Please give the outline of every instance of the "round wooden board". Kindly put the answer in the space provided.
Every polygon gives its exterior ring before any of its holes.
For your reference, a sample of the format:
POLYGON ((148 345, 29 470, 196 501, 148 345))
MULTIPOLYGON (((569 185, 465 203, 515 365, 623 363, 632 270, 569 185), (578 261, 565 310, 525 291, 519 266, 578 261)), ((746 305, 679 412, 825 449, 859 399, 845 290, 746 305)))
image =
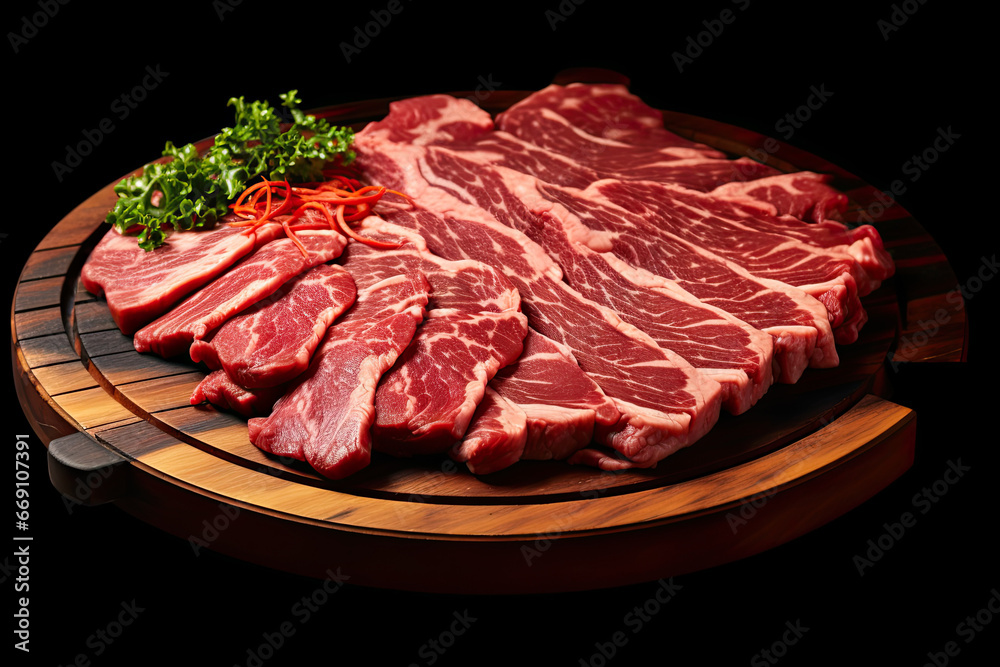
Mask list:
MULTIPOLYGON (((915 428, 914 412, 887 400, 886 363, 965 358, 966 334, 961 310, 944 331, 919 346, 914 323, 941 306, 955 278, 941 252, 916 221, 897 205, 879 213, 877 226, 897 263, 897 276, 863 301, 870 318, 856 343, 842 348, 839 368, 808 371, 796 385, 776 385, 752 410, 738 417, 724 416, 706 437, 652 469, 607 473, 557 462, 523 462, 490 476, 476 477, 444 457, 406 460, 376 455, 370 468, 341 483, 323 479, 301 464, 263 454, 248 441, 245 419, 205 406, 190 406, 189 397, 205 370, 191 363, 138 354, 115 326, 104 303, 81 289, 77 277, 88 252, 107 229, 101 224, 115 197, 111 184, 80 205, 43 239, 23 270, 12 307, 12 350, 18 395, 29 421, 49 448, 50 476, 59 491, 81 503, 115 502, 129 512, 193 543, 264 565, 322 578, 336 562, 359 584, 435 592, 512 593, 590 589, 652 580, 716 565, 766 550, 818 527, 866 500, 900 475, 912 463, 915 428)), ((877 203, 877 191, 834 165, 781 143, 767 161, 784 170, 806 169, 835 174, 834 185, 851 196, 850 221, 877 203)), ((695 117, 666 113, 669 129, 740 156, 765 144, 760 134, 695 117)), ((319 110, 338 123, 360 126, 387 113, 387 99, 319 110)), ((500 111, 528 93, 492 95, 490 111, 500 111)))

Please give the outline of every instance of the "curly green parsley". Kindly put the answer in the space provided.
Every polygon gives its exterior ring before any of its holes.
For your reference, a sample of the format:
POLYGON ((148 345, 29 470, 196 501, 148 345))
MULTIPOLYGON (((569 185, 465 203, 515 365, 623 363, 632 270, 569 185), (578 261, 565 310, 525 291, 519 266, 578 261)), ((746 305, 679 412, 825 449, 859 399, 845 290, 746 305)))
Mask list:
POLYGON ((334 160, 345 166, 356 157, 351 147, 354 135, 350 128, 332 126, 324 120, 301 112, 296 89, 281 95, 282 105, 290 110, 293 121, 287 131, 281 132, 281 121, 275 109, 266 102, 256 101, 247 104, 242 97, 229 99, 228 105, 236 107, 236 119, 233 128, 224 128, 204 155, 200 155, 192 143, 178 148, 168 141, 162 154, 172 160, 147 164, 140 175, 126 177, 114 187, 119 198, 105 220, 123 232, 139 226, 138 244, 145 250, 151 250, 164 243, 167 229, 186 230, 210 226, 228 212, 228 206, 257 176, 266 175, 269 180, 287 180, 291 182, 323 181, 322 168, 334 160))

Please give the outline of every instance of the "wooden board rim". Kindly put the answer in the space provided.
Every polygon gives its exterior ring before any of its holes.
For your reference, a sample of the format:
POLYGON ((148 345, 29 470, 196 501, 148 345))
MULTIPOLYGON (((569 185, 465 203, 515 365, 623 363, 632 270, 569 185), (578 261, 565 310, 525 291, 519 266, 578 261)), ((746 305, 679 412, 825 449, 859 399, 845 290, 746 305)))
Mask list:
MULTIPOLYGON (((532 504, 492 505, 449 505, 370 499, 376 510, 389 506, 396 509, 385 511, 410 527, 393 529, 359 522, 347 523, 336 513, 330 518, 308 516, 274 505, 266 507, 247 499, 174 475, 167 467, 154 465, 150 461, 130 460, 130 464, 143 473, 155 476, 196 492, 211 495, 215 500, 283 518, 335 529, 397 537, 413 537, 421 539, 482 539, 521 540, 552 532, 552 510, 571 508, 580 503, 589 503, 588 512, 604 518, 602 522, 559 529, 560 537, 595 535, 625 529, 659 526, 737 507, 751 498, 777 494, 847 462, 904 428, 916 417, 914 411, 869 395, 852 410, 876 409, 886 413, 886 418, 865 425, 860 440, 852 443, 829 441, 827 430, 838 431, 834 438, 842 438, 841 426, 833 424, 787 447, 726 471, 671 485, 614 496, 532 504), (469 521, 486 522, 482 516, 463 518, 461 530, 453 530, 429 520, 427 513, 443 507, 449 511, 483 514, 505 511, 517 527, 508 531, 468 531, 469 521), (702 503, 675 503, 671 497, 700 487, 714 490, 702 503), (821 447, 828 457, 797 456, 821 447), (749 486, 730 483, 740 477, 758 479, 749 486), (627 509, 628 520, 611 521, 610 517, 622 518, 622 509, 627 509)), ((348 504, 359 498, 332 490, 316 489, 322 497, 333 496, 348 504)), ((267 478, 266 472, 248 471, 254 477, 267 478)))

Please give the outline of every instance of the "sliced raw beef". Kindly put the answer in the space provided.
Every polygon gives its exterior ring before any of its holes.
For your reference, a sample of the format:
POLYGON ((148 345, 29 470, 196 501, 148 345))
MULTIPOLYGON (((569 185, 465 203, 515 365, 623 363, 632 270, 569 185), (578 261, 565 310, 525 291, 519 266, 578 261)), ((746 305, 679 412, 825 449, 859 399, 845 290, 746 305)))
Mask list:
POLYGON ((306 369, 313 353, 331 323, 354 302, 356 291, 352 276, 342 267, 324 264, 315 267, 286 282, 278 291, 226 322, 203 340, 195 340, 190 347, 191 360, 205 363, 211 369, 222 369, 238 385, 245 388, 272 387, 287 382, 306 369))
POLYGON ((762 178, 779 174, 774 168, 746 158, 732 160, 707 157, 699 151, 688 148, 646 148, 598 138, 571 126, 561 117, 546 113, 547 127, 536 127, 530 141, 502 131, 486 132, 492 117, 470 101, 442 96, 411 98, 393 104, 391 114, 382 122, 394 130, 380 129, 376 123, 363 130, 370 139, 418 145, 447 145, 457 150, 485 151, 495 153, 494 163, 523 171, 553 183, 582 188, 601 178, 669 182, 700 191, 709 191, 725 183, 762 178), (432 132, 411 143, 406 139, 415 133, 406 129, 406 121, 423 123, 422 127, 434 126, 434 114, 439 114, 435 123, 445 127, 473 125, 475 132, 432 132))
POLYGON ((403 243, 396 249, 379 249, 360 243, 349 243, 338 262, 351 273, 360 290, 394 275, 417 271, 425 275, 431 287, 428 309, 452 309, 467 312, 495 312, 518 311, 520 307, 520 296, 513 284, 504 274, 488 264, 471 260, 450 261, 430 252, 423 237, 409 229, 385 222, 373 215, 363 221, 359 231, 370 238, 403 243))
POLYGON ((621 415, 616 405, 587 374, 582 371, 572 353, 568 348, 529 328, 522 354, 515 363, 501 370, 489 386, 526 416, 527 437, 522 458, 531 460, 564 459, 592 442, 599 431, 619 422, 621 415))
POLYGON ((540 247, 478 208, 467 205, 428 183, 413 166, 417 161, 411 151, 421 148, 395 144, 391 155, 379 150, 380 141, 368 142, 361 133, 354 142, 365 178, 408 193, 418 204, 385 205, 379 212, 387 220, 416 230, 426 239, 431 252, 450 259, 474 258, 502 269, 521 293, 522 306, 536 330, 570 347, 582 367, 616 403, 623 416, 617 425, 603 429, 598 438, 628 459, 630 465, 650 466, 672 452, 697 440, 716 422, 721 402, 721 386, 697 371, 677 355, 660 348, 647 335, 622 321, 613 311, 587 300, 560 280, 561 272, 540 247))
POLYGON ((561 265, 569 283, 587 298, 612 308, 622 319, 645 332, 660 346, 674 352, 722 385, 724 407, 732 414, 744 413, 768 390, 773 381, 773 342, 771 337, 720 309, 703 303, 672 281, 629 266, 610 253, 598 253, 587 247, 570 241, 565 228, 558 225, 569 213, 548 211, 540 216, 546 222, 542 233, 534 237, 561 265))
POLYGON ((747 181, 752 182, 756 179, 776 176, 779 172, 773 168, 746 158, 728 160, 716 159, 700 159, 682 160, 666 163, 656 163, 634 162, 627 152, 618 157, 618 162, 598 160, 603 167, 602 171, 610 177, 626 180, 648 180, 665 183, 670 183, 697 191, 708 192, 724 184, 747 181))
POLYGON ((285 392, 285 385, 255 389, 248 389, 233 382, 224 370, 216 370, 206 376, 193 392, 190 401, 193 406, 206 401, 222 408, 232 410, 246 417, 262 416, 269 414, 274 404, 285 392))
MULTIPOLYGON (((421 271, 431 285, 427 322, 419 329, 409 348, 384 379, 377 398, 376 448, 409 454, 440 450, 462 436, 472 412, 483 397, 485 384, 499 368, 517 357, 527 324, 520 310, 520 295, 506 276, 489 265, 470 260, 447 261, 427 251, 425 239, 414 232, 371 216, 365 220, 359 231, 366 237, 405 243, 396 249, 376 249, 360 243, 350 243, 339 261, 355 274, 361 286, 404 271, 421 271), (507 329, 506 335, 477 336, 491 320, 507 329), (387 387, 392 378, 405 378, 398 396, 391 395, 387 387), (441 326, 445 316, 450 325, 441 326), (395 410, 394 425, 389 424, 395 410)), ((490 440, 490 459, 516 460, 524 446, 525 432, 496 433, 490 440)))
POLYGON ((267 244, 211 283, 188 298, 168 313, 137 332, 134 337, 134 348, 140 352, 152 352, 164 357, 170 357, 186 351, 194 340, 201 339, 232 316, 273 293, 287 281, 312 267, 326 262, 338 256, 346 244, 346 239, 334 230, 300 231, 298 237, 308 251, 308 258, 304 256, 290 238, 283 238, 267 244))
MULTIPOLYGON (((631 216, 632 225, 623 226, 612 220, 600 229, 613 236, 605 238, 593 233, 587 241, 597 250, 610 250, 623 230, 633 227, 646 237, 640 241, 647 245, 651 239, 681 240, 702 250, 702 255, 744 269, 751 277, 797 287, 819 299, 826 308, 832 325, 838 328, 838 342, 852 342, 866 317, 857 298, 878 284, 877 276, 871 276, 844 248, 817 248, 766 229, 745 219, 753 213, 745 209, 734 211, 737 205, 677 186, 643 181, 622 181, 607 179, 593 184, 577 196, 577 204, 566 207, 582 218, 587 218, 589 202, 599 200, 613 204, 631 216)), ((484 172, 490 170, 491 155, 484 153, 477 158, 471 153, 436 146, 425 149, 418 157, 428 181, 466 201, 482 203, 470 190, 477 185, 484 172)), ((822 356, 824 365, 836 358, 831 341, 822 356)), ((722 309, 763 329, 737 311, 719 304, 722 309)), ((676 279, 672 272, 641 267, 671 279, 676 279)), ((676 258, 683 261, 686 251, 679 255, 665 254, 666 264, 676 258)), ((541 189, 546 196, 561 190, 553 186, 541 189)), ((704 290, 681 285, 699 297, 704 290)), ((694 281, 704 284, 704 276, 693 276, 694 281)), ((631 263, 629 258, 614 250, 622 259, 631 263)), ((753 212, 759 218, 766 216, 759 210, 753 212)))
MULTIPOLYGON (((644 221, 643 230, 649 240, 670 236, 684 240, 706 251, 742 267, 755 277, 781 282, 798 288, 820 300, 827 309, 837 342, 848 343, 856 340, 859 328, 867 318, 858 298, 877 288, 879 282, 871 276, 847 253, 837 248, 820 248, 762 228, 748 220, 749 211, 734 212, 732 204, 707 195, 670 185, 641 181, 605 180, 591 185, 584 193, 596 192, 630 212, 636 220, 644 221)), ((756 217, 765 218, 765 214, 760 211, 756 217)))
POLYGON ((581 165, 561 155, 547 151, 508 134, 497 131, 481 137, 474 142, 447 144, 448 148, 457 151, 489 155, 492 164, 518 170, 550 183, 582 189, 594 182, 613 175, 581 165))
MULTIPOLYGON (((675 236, 664 241, 664 252, 651 255, 641 227, 650 223, 609 201, 599 193, 588 189, 584 198, 576 197, 572 203, 564 199, 560 202, 593 226, 594 219, 600 223, 597 228, 613 234, 598 250, 610 250, 634 266, 675 281, 699 298, 774 336, 776 356, 779 362, 778 378, 784 382, 795 382, 806 366, 827 367, 836 365, 838 359, 825 306, 787 284, 754 277, 737 263, 695 247, 675 236), (624 216, 636 218, 635 224, 627 225, 624 237, 616 221, 624 216), (633 260, 641 256, 648 261, 638 266, 633 260)), ((517 149, 517 143, 493 133, 472 144, 456 144, 447 146, 471 161, 478 161, 486 168, 493 164, 500 164, 545 179, 557 180, 559 174, 573 173, 573 166, 555 159, 546 160, 536 151, 517 149), (482 151, 472 147, 483 145, 482 151)), ((454 167, 454 155, 448 156, 446 149, 436 146, 426 149, 426 154, 438 156, 435 168, 419 167, 430 182, 467 201, 475 200, 448 175, 454 167)), ((744 217, 750 213, 730 204, 732 216, 744 217)), ((856 325, 863 321, 864 313, 855 309, 855 320, 848 323, 856 325)), ((573 181, 587 181, 585 172, 573 181)), ((377 142, 377 138, 365 137, 363 141, 377 142)), ((834 293, 846 296, 846 289, 834 293)), ((833 306, 841 305, 834 299, 833 306)))
POLYGON ((721 156, 707 157, 699 151, 687 148, 663 148, 636 146, 590 135, 569 124, 567 120, 547 110, 528 113, 532 121, 527 127, 511 134, 547 151, 561 155, 578 164, 606 175, 629 180, 649 180, 674 183, 700 191, 709 191, 730 181, 745 181, 781 174, 777 169, 747 158, 725 159, 721 156))
MULTIPOLYGON (((710 194, 743 205, 747 210, 744 220, 756 228, 782 234, 819 247, 839 249, 851 255, 874 282, 886 281, 894 272, 894 264, 877 231, 870 225, 863 225, 853 228, 830 218, 832 207, 846 203, 846 196, 825 185, 830 177, 809 172, 797 172, 750 183, 733 183, 718 187, 710 194), (814 223, 804 222, 812 218, 814 223)), ((733 207, 734 212, 740 214, 740 207, 733 207)))
POLYGON ((501 396, 487 385, 482 401, 478 406, 463 440, 452 447, 449 453, 454 460, 465 463, 470 471, 475 474, 487 474, 506 468, 521 459, 527 438, 527 420, 524 411, 501 396))
POLYGON ((421 170, 438 186, 483 209, 537 243, 559 264, 567 281, 585 297, 612 309, 625 321, 644 331, 661 347, 672 351, 722 384, 726 409, 735 414, 746 411, 765 393, 772 383, 773 344, 771 337, 722 310, 702 303, 674 282, 655 275, 636 271, 612 255, 599 253, 573 239, 586 227, 568 209, 543 195, 541 189, 551 187, 524 173, 490 165, 486 156, 475 162, 471 153, 453 153, 447 148, 433 147, 422 157, 421 170))
MULTIPOLYGON (((451 449, 451 455, 479 474, 496 471, 521 457, 538 459, 565 458, 593 440, 595 423, 608 427, 618 422, 620 415, 614 404, 579 367, 568 350, 529 328, 524 341, 524 349, 515 363, 500 370, 489 385, 506 398, 492 400, 485 406, 481 403, 462 442, 451 449)), ((520 299, 515 288, 502 273, 483 263, 470 260, 448 261, 428 252, 424 238, 409 230, 369 216, 359 229, 366 237, 406 243, 396 250, 381 250, 357 243, 350 243, 339 260, 347 267, 363 266, 365 270, 356 272, 357 281, 370 281, 405 270, 418 269, 426 274, 432 287, 429 307, 452 308, 473 312, 503 312, 520 308, 520 299)))
POLYGON ((544 109, 555 112, 564 118, 573 126, 593 135, 626 143, 645 146, 694 148, 711 157, 723 157, 721 153, 707 146, 690 141, 665 129, 662 113, 646 104, 622 85, 573 83, 566 86, 551 85, 530 95, 497 117, 497 128, 515 134, 523 127, 528 139, 532 138, 531 132, 521 122, 524 117, 532 118, 537 110, 544 109))
POLYGON ((419 172, 430 184, 474 206, 488 209, 493 217, 517 229, 549 250, 565 248, 564 257, 557 257, 568 273, 567 278, 584 296, 617 309, 625 307, 624 319, 641 327, 659 327, 653 339, 683 345, 693 365, 713 370, 728 381, 727 397, 729 409, 739 413, 749 407, 771 385, 771 348, 775 348, 779 365, 778 378, 793 383, 810 363, 821 368, 838 363, 825 307, 802 292, 776 282, 763 282, 722 258, 691 248, 691 244, 657 231, 664 238, 660 253, 650 253, 649 234, 640 227, 651 224, 602 198, 584 197, 585 192, 549 186, 517 172, 491 166, 492 153, 477 154, 443 147, 402 147, 372 139, 361 133, 361 143, 410 157, 414 164, 404 168, 419 172), (581 217, 582 221, 557 220, 562 236, 572 234, 573 246, 569 246, 533 213, 555 208, 555 203, 581 217), (675 282, 651 284, 651 276, 642 276, 610 257, 600 257, 596 251, 609 251, 632 266, 675 282), (686 331, 700 308, 699 320, 706 324, 700 342, 686 331), (657 323, 642 312, 657 299, 666 315, 657 323), (713 324, 724 326, 729 333, 722 351, 713 324), (746 323, 775 337, 776 345, 768 343, 746 323), (637 265, 631 245, 652 260, 637 265), (614 289, 605 289, 604 280, 613 275, 620 285, 614 289), (533 211, 525 209, 519 197, 533 197, 533 211), (667 300, 685 303, 685 310, 668 307, 667 300), (675 315, 673 334, 669 331, 671 315, 675 315), (592 245, 595 251, 589 253, 579 246, 592 245), (506 175, 511 184, 506 186, 501 175, 506 175), (705 304, 696 304, 692 294, 705 304))
MULTIPOLYGON (((498 127, 516 135, 525 141, 568 156, 601 172, 607 177, 629 180, 649 180, 679 184, 700 191, 709 191, 718 185, 720 196, 751 196, 759 202, 771 204, 779 212, 820 222, 843 211, 847 202, 846 196, 826 186, 824 178, 809 172, 782 174, 770 167, 745 158, 706 160, 700 166, 694 159, 682 164, 655 159, 658 151, 677 151, 672 141, 649 144, 645 141, 631 142, 624 134, 617 143, 605 141, 594 129, 607 119, 601 113, 611 113, 615 122, 634 122, 634 127, 650 127, 660 119, 660 114, 629 94, 622 88, 598 86, 589 89, 603 92, 605 101, 614 99, 618 91, 627 102, 626 107, 614 110, 587 99, 591 114, 580 114, 573 107, 587 91, 588 87, 576 87, 574 94, 566 94, 571 88, 551 88, 530 97, 517 108, 500 115, 497 120, 498 127)), ((551 180, 558 184, 581 186, 561 180, 551 180)), ((543 179, 542 174, 530 172, 543 179)))
POLYGON ((600 251, 608 251, 631 266, 673 280, 704 303, 712 305, 773 336, 783 382, 795 382, 807 364, 814 367, 832 367, 839 362, 826 309, 821 303, 798 289, 777 281, 759 279, 740 266, 663 230, 645 217, 615 204, 595 188, 579 191, 545 185, 540 191, 549 199, 560 204, 575 214, 582 224, 573 235, 575 239, 600 251))
POLYGON ((123 235, 113 229, 109 230, 91 253, 81 272, 81 281, 85 289, 98 296, 105 295, 113 319, 123 334, 130 335, 167 311, 184 296, 208 283, 257 247, 277 237, 281 232, 281 225, 266 225, 253 234, 244 234, 242 229, 222 224, 207 230, 170 232, 165 244, 151 251, 140 249, 135 236, 123 235))
POLYGON ((807 222, 822 223, 829 219, 836 219, 845 211, 848 203, 848 196, 827 185, 833 178, 829 175, 803 171, 760 178, 750 182, 733 182, 722 185, 711 191, 714 196, 738 200, 747 200, 753 204, 763 205, 764 210, 774 215, 786 214, 807 222))
MULTIPOLYGON (((633 146, 599 139, 571 127, 551 128, 535 137, 533 144, 502 131, 482 132, 490 123, 489 115, 467 100, 434 96, 430 98, 415 98, 394 104, 389 117, 384 122, 396 128, 396 133, 375 132, 368 138, 390 141, 393 136, 403 138, 411 135, 405 129, 406 120, 420 118, 425 125, 433 125, 434 114, 438 114, 437 123, 444 126, 471 123, 478 129, 472 140, 453 140, 453 134, 435 133, 420 141, 419 145, 445 145, 456 151, 470 152, 496 166, 502 166, 526 173, 549 183, 582 189, 600 179, 647 180, 670 183, 701 191, 710 191, 721 198, 755 206, 773 215, 785 214, 822 219, 842 209, 847 197, 828 186, 829 176, 806 172, 781 174, 773 168, 748 159, 679 159, 658 149, 633 146), (563 154, 537 146, 552 141, 557 134, 563 135, 563 154)), ((873 276, 892 263, 882 249, 877 232, 870 225, 854 230, 851 240, 843 236, 838 243, 820 243, 824 248, 843 244, 866 270, 875 266, 873 276)), ((807 242, 817 244, 816 238, 802 238, 807 242)))
POLYGON ((530 108, 512 109, 498 116, 497 126, 500 130, 526 140, 537 146, 592 166, 600 159, 606 157, 619 168, 628 167, 621 159, 629 154, 636 156, 639 162, 648 163, 704 159, 723 159, 725 155, 708 147, 698 148, 687 146, 637 146, 590 133, 571 123, 568 119, 548 108, 530 108))
MULTIPOLYGON (((608 199, 625 207, 643 209, 644 215, 683 239, 696 243, 717 256, 731 260, 761 278, 777 280, 800 288, 819 299, 828 309, 833 327, 839 327, 836 340, 849 343, 856 339, 858 327, 867 319, 857 297, 867 293, 878 284, 878 277, 869 275, 851 255, 839 248, 816 249, 792 239, 770 235, 758 225, 740 224, 740 219, 750 211, 735 212, 732 202, 685 196, 687 188, 645 181, 628 181, 616 187, 617 178, 598 182, 608 199), (776 250, 763 256, 764 248, 776 250), (645 202, 637 206, 632 200, 645 202)), ((452 156, 435 160, 435 156, 448 152, 448 147, 430 146, 425 150, 434 173, 425 174, 431 182, 445 188, 466 201, 475 201, 476 197, 462 192, 464 184, 455 182, 449 176, 453 170, 464 168, 453 164, 458 161, 452 156)), ((482 169, 488 169, 496 161, 488 151, 462 153, 470 161, 477 162, 482 169)), ((758 210, 758 217, 767 217, 766 213, 758 210)))
POLYGON ((252 419, 247 423, 251 443, 265 451, 306 461, 322 474, 333 479, 340 479, 367 466, 371 456, 371 428, 375 418, 375 393, 379 380, 410 342, 424 315, 430 286, 421 274, 395 276, 360 290, 356 303, 339 321, 329 328, 308 369, 291 382, 289 390, 275 405, 270 417, 252 419))
POLYGON ((390 104, 390 113, 383 120, 370 123, 363 130, 366 134, 387 141, 420 145, 471 141, 493 129, 492 117, 469 100, 459 100, 456 105, 456 98, 446 95, 431 95, 397 101, 390 104))
POLYGON ((527 318, 519 311, 473 313, 439 308, 428 312, 427 318, 408 347, 390 371, 382 377, 376 395, 376 419, 373 436, 376 449, 397 455, 428 454, 446 451, 464 435, 487 384, 499 369, 517 359, 522 350, 522 342, 527 330, 527 318))

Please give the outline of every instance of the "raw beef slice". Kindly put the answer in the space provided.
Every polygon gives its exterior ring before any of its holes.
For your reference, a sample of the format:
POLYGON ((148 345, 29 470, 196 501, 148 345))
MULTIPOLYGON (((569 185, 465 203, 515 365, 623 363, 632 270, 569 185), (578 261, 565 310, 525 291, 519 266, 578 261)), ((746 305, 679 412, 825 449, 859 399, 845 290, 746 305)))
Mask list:
POLYGON ((332 265, 320 265, 290 280, 272 295, 227 321, 204 340, 194 340, 189 353, 194 362, 204 362, 212 369, 223 369, 236 384, 248 389, 270 387, 287 382, 307 368, 312 355, 330 324, 354 302, 356 291, 353 279, 345 269, 332 265))
POLYGON ((367 466, 371 457, 371 428, 375 418, 375 393, 379 380, 410 342, 424 316, 430 287, 422 274, 395 276, 359 291, 356 303, 346 315, 328 330, 307 371, 293 380, 288 391, 275 405, 270 417, 252 419, 247 423, 251 443, 265 451, 306 461, 321 474, 334 479, 340 479, 367 466))
POLYGON ((134 337, 134 348, 140 352, 152 352, 164 357, 171 357, 187 350, 195 339, 201 339, 232 316, 278 290, 284 283, 308 269, 338 256, 346 244, 346 239, 337 232, 320 230, 299 232, 297 236, 308 250, 309 256, 305 258, 291 239, 283 238, 267 244, 157 320, 137 332, 134 337))

